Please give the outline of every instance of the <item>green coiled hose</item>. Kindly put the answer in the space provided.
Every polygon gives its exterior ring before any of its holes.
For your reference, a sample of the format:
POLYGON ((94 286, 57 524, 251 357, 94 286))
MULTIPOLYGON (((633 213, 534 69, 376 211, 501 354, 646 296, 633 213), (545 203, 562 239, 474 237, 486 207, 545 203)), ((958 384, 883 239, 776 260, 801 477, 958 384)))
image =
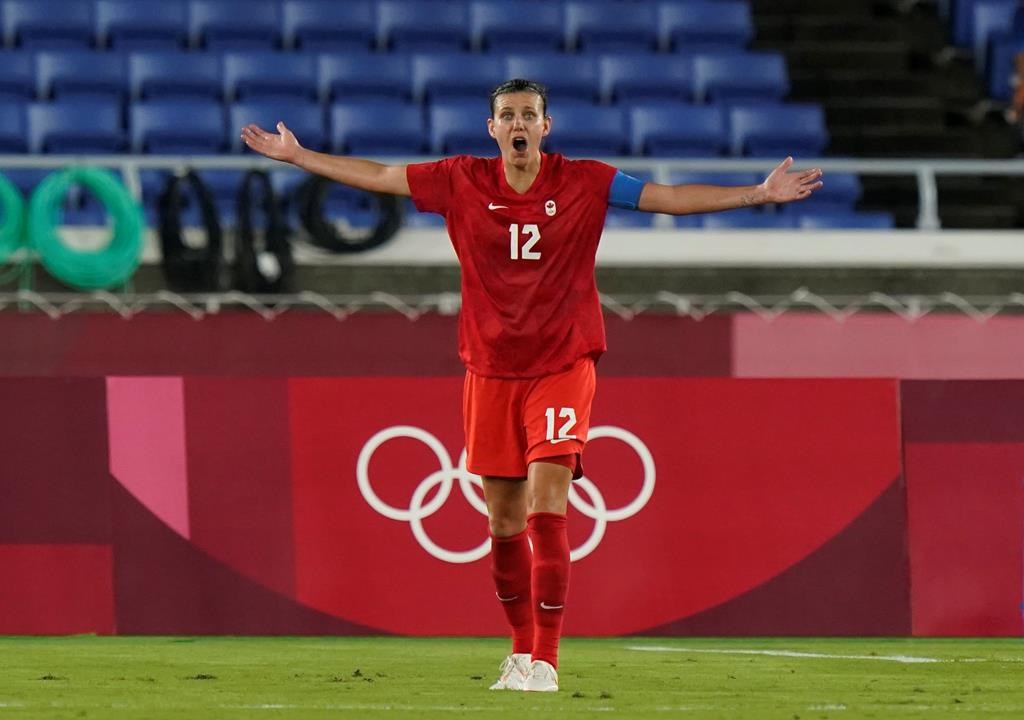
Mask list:
POLYGON ((4 175, 0 174, 0 224, 0 263, 5 262, 15 250, 19 248, 23 242, 23 235, 25 220, 25 202, 21 193, 4 175))
POLYGON ((54 277, 74 287, 87 290, 112 288, 127 281, 137 269, 141 258, 143 221, 141 209, 112 172, 99 168, 78 167, 56 172, 46 177, 33 193, 28 209, 28 239, 38 254, 43 265, 54 277), (62 215, 61 207, 71 185, 80 184, 95 194, 113 220, 113 229, 108 242, 99 250, 85 251, 72 248, 65 244, 57 231, 62 215))

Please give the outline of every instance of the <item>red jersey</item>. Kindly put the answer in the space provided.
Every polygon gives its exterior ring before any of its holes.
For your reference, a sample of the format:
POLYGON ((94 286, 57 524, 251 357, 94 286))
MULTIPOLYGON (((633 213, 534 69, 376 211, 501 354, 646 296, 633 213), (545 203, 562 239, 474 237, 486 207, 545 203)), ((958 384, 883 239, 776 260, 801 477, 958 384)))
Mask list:
POLYGON ((562 155, 542 153, 540 171, 529 190, 521 194, 508 186, 501 158, 453 157, 441 161, 408 165, 407 175, 412 197, 419 210, 442 214, 461 266, 462 303, 459 337, 459 358, 473 372, 487 377, 531 378, 563 371, 585 356, 599 357, 606 348, 604 324, 594 275, 595 258, 607 211, 609 191, 616 169, 598 161, 565 159, 562 155))

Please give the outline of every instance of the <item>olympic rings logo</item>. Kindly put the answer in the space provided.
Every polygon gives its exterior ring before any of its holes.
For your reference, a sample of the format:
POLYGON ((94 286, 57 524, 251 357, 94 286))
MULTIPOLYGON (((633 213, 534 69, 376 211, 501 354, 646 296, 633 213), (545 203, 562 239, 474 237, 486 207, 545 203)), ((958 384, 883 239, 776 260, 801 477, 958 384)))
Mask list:
MULTIPOLYGON (((453 551, 440 546, 427 534, 422 522, 437 512, 449 498, 456 480, 466 501, 482 515, 487 515, 487 508, 482 496, 482 480, 465 469, 466 449, 462 451, 457 466, 453 462, 445 447, 433 434, 416 426, 398 425, 378 431, 366 443, 358 456, 356 472, 358 486, 365 501, 378 513, 390 519, 409 523, 413 535, 424 550, 437 559, 454 564, 475 562, 487 555, 490 548, 489 538, 475 548, 464 551, 453 551), (398 438, 408 438, 422 442, 435 454, 440 468, 426 476, 413 491, 408 508, 395 507, 381 500, 372 487, 369 477, 369 464, 375 452, 386 442, 398 438), (436 486, 440 489, 428 503, 424 501, 436 486), (474 487, 481 489, 479 494, 474 487)), ((589 440, 611 438, 626 443, 637 455, 643 468, 643 483, 638 495, 629 503, 619 508, 609 509, 599 488, 585 476, 571 484, 568 500, 573 508, 594 521, 594 527, 589 537, 578 547, 571 549, 571 561, 577 561, 592 553, 603 539, 608 523, 621 521, 632 517, 646 505, 654 491, 656 472, 653 456, 641 439, 627 430, 614 426, 599 426, 590 429, 589 440)))

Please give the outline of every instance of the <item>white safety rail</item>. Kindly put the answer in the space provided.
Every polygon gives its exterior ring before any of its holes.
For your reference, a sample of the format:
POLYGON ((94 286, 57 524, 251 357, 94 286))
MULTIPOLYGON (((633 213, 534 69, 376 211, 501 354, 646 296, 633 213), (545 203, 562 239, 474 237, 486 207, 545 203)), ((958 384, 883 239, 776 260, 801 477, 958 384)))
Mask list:
MULTIPOLYGON (((829 173, 841 172, 869 176, 907 176, 916 178, 919 201, 916 229, 884 231, 820 230, 816 231, 736 230, 719 231, 675 229, 669 216, 657 216, 653 228, 607 228, 597 261, 604 266, 666 265, 716 267, 826 266, 899 267, 1024 267, 1024 232, 997 230, 942 230, 940 226, 937 187, 938 176, 1024 176, 1024 160, 913 160, 797 158, 796 168, 821 167, 827 183, 829 173)), ((258 168, 270 171, 288 170, 291 166, 255 156, 162 156, 130 155, 80 156, 0 155, 0 171, 19 168, 58 169, 74 165, 95 165, 120 171, 131 194, 141 198, 141 170, 225 169, 243 170, 258 168)), ((358 265, 362 264, 399 265, 454 264, 455 258, 443 230, 405 228, 392 241, 370 252, 335 257, 298 244, 295 257, 299 263, 358 265)), ((655 181, 666 182, 671 172, 754 172, 766 174, 776 165, 774 159, 709 159, 665 160, 616 157, 603 159, 625 171, 653 170, 655 181)), ((382 162, 403 163, 429 160, 433 157, 380 158, 382 162)), ((144 262, 155 262, 156 242, 150 236, 144 262)))

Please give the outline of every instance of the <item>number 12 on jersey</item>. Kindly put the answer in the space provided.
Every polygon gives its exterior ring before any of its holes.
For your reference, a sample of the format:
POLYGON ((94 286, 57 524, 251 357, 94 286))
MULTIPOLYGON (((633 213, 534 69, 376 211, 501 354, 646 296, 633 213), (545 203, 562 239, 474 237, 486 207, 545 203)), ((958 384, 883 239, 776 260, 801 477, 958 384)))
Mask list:
POLYGON ((539 250, 532 250, 540 239, 540 232, 537 224, 527 224, 520 226, 517 222, 509 225, 511 260, 540 260, 541 254, 539 250))

